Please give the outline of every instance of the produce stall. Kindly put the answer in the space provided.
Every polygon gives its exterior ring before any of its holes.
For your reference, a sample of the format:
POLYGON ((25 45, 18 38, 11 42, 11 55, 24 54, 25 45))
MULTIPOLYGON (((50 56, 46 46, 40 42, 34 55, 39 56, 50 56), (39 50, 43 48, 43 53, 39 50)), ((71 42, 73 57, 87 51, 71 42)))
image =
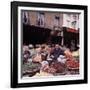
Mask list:
POLYGON ((39 50, 42 52, 37 51, 39 52, 35 55, 36 54, 32 55, 32 59, 30 55, 30 58, 26 52, 27 59, 28 58, 27 62, 23 63, 22 68, 22 76, 34 77, 35 76, 52 76, 67 75, 74 75, 79 74, 79 66, 80 68, 79 61, 79 49, 78 51, 74 51, 72 52, 68 49, 64 50, 64 54, 63 51, 60 50, 60 53, 59 51, 57 52, 58 56, 56 55, 54 51, 57 51, 53 49, 53 50, 50 55, 50 53, 47 53, 51 51, 51 49, 46 49, 43 47, 44 48, 40 50, 39 48, 39 50), (47 51, 48 50, 50 51, 47 51))

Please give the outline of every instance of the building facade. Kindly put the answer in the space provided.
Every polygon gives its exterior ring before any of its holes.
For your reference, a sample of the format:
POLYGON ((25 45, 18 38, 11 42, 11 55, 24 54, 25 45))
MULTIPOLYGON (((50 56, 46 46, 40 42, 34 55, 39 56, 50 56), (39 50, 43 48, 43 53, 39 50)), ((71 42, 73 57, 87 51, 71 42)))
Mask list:
POLYGON ((80 13, 66 13, 64 14, 63 15, 63 24, 64 30, 63 28, 64 32, 64 45, 66 45, 73 50, 75 50, 75 47, 76 49, 79 44, 79 36, 80 24, 79 26, 80 22, 80 13))
POLYGON ((63 23, 63 14, 62 13, 50 12, 34 11, 36 12, 32 11, 24 11, 23 13, 23 17, 24 23, 26 23, 25 18, 27 18, 27 24, 37 26, 46 28, 54 30, 55 27, 62 27, 63 23))
POLYGON ((71 28, 77 30, 79 29, 79 14, 74 13, 70 14, 72 13, 66 13, 68 14, 63 14, 63 27, 71 28))
MULTIPOLYGON (((80 24, 79 14, 77 13, 69 13, 53 12, 33 11, 23 11, 22 14, 22 20, 24 24, 35 27, 36 28, 39 30, 39 28, 42 32, 42 29, 44 33, 43 36, 44 36, 47 30, 48 31, 48 30, 51 31, 47 33, 49 33, 49 35, 46 35, 48 40, 48 41, 52 41, 49 43, 58 43, 59 41, 59 44, 64 45, 68 44, 68 46, 71 46, 74 42, 75 46, 74 44, 75 47, 79 42, 79 22, 80 24)), ((34 31, 34 28, 33 29, 34 31)), ((37 34, 37 31, 36 32, 37 34)))
MULTIPOLYGON (((25 25, 29 25, 31 27, 35 27, 36 28, 40 31, 43 31, 41 30, 42 28, 44 33, 45 32, 44 34, 46 34, 49 29, 50 32, 49 33, 48 42, 51 43, 58 43, 59 42, 63 44, 62 42, 63 42, 61 38, 62 38, 63 34, 62 28, 63 22, 63 14, 58 12, 49 12, 35 11, 23 11, 22 14, 22 20, 25 25)), ((33 31, 36 29, 33 28, 32 32, 33 31)), ((37 34, 37 31, 36 32, 37 34)))

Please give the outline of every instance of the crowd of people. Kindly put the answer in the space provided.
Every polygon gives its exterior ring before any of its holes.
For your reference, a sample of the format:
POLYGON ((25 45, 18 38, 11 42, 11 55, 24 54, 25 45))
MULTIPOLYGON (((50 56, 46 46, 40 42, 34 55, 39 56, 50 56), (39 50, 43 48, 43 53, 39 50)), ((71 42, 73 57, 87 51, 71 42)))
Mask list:
MULTIPOLYGON (((40 69, 47 72, 52 72, 50 73, 56 72, 54 68, 49 68, 50 66, 54 66, 52 67, 56 66, 53 64, 57 63, 56 68, 59 64, 59 67, 60 65, 65 67, 67 66, 65 66, 67 61, 71 59, 74 60, 74 58, 73 58, 75 53, 77 52, 78 55, 76 56, 79 56, 79 48, 78 50, 74 52, 70 51, 70 49, 65 46, 62 46, 58 44, 46 45, 48 44, 38 44, 34 45, 30 44, 31 45, 23 45, 23 64, 30 62, 40 63, 41 64, 41 68, 40 69)), ((62 68, 64 70, 62 67, 60 67, 58 68, 62 68)))

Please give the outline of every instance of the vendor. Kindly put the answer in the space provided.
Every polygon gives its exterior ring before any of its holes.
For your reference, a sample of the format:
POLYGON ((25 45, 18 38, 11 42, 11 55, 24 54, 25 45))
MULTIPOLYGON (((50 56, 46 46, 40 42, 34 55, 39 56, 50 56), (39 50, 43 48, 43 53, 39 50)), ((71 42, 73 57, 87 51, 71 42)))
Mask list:
POLYGON ((55 48, 52 52, 51 55, 55 56, 54 57, 54 59, 56 59, 60 56, 58 55, 64 55, 64 52, 63 51, 57 43, 55 46, 55 48))

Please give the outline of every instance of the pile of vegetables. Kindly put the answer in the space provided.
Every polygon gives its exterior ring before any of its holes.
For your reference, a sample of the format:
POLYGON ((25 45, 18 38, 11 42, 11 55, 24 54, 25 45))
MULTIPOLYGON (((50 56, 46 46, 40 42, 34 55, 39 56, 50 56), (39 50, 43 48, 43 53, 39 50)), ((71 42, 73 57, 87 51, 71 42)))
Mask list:
POLYGON ((33 76, 34 75, 38 72, 40 71, 41 65, 42 64, 38 63, 29 62, 22 65, 22 71, 23 75, 33 76))

